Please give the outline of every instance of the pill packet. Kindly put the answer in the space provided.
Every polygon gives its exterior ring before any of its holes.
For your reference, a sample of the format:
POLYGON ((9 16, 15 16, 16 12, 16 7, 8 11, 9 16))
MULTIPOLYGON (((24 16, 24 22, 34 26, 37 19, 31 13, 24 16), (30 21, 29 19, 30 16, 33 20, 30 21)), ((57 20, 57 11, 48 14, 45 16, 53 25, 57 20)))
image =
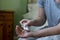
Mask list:
POLYGON ((29 30, 28 25, 27 27, 25 22, 24 24, 21 24, 21 27, 25 30, 29 30))

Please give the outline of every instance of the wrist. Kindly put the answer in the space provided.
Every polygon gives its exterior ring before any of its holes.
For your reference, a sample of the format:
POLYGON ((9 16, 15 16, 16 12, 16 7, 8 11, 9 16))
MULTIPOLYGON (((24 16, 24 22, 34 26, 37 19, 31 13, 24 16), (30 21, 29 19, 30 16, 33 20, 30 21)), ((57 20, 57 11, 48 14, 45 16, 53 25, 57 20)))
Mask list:
POLYGON ((29 32, 28 36, 31 37, 33 37, 33 32, 29 32))
POLYGON ((35 32, 30 32, 30 37, 37 38, 38 38, 37 35, 37 33, 35 32))

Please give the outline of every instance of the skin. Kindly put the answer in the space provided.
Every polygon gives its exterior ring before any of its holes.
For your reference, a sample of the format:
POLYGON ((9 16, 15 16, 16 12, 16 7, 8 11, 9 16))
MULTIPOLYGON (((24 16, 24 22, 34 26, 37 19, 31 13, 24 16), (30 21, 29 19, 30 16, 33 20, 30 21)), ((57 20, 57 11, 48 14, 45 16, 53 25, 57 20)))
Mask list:
POLYGON ((41 30, 34 32, 30 31, 30 32, 23 30, 22 33, 22 35, 19 30, 19 26, 16 26, 16 32, 18 36, 22 38, 33 37, 37 38, 40 37, 38 38, 42 37, 54 35, 60 34, 60 22, 59 24, 53 27, 49 28, 48 28, 41 30))
POLYGON ((56 2, 60 2, 60 0, 56 0, 56 2))
MULTIPOLYGON (((56 26, 44 29, 34 32, 31 31, 29 32, 25 30, 22 31, 22 33, 21 35, 19 30, 20 29, 19 26, 16 26, 16 32, 18 36, 23 38, 32 37, 43 37, 47 36, 56 35, 60 34, 60 23, 56 25, 56 26)), ((39 26, 43 25, 46 20, 44 8, 40 7, 42 8, 38 8, 38 13, 39 11, 37 19, 33 20, 30 20, 24 19, 19 22, 24 23, 28 23, 25 25, 30 26, 39 26)), ((60 2, 60 0, 56 0, 56 2, 60 2)))
POLYGON ((34 33, 34 32, 31 33, 33 37, 42 37, 54 35, 60 34, 60 22, 59 24, 53 27, 44 29, 42 30, 40 30, 34 33))

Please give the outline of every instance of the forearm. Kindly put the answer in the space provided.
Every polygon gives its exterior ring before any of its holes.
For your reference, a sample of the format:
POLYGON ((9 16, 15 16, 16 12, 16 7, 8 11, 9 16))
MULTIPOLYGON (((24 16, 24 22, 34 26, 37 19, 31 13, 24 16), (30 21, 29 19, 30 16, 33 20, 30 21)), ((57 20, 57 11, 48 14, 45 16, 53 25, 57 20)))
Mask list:
POLYGON ((44 18, 38 18, 34 20, 33 19, 33 24, 31 25, 36 26, 41 26, 45 23, 46 19, 44 18))
POLYGON ((38 15, 34 21, 33 19, 33 24, 32 25, 36 26, 40 26, 44 24, 46 20, 46 17, 44 8, 38 8, 38 15))
POLYGON ((60 24, 54 27, 48 28, 42 30, 36 31, 38 32, 32 33, 33 38, 34 37, 42 37, 54 35, 60 34, 60 24))

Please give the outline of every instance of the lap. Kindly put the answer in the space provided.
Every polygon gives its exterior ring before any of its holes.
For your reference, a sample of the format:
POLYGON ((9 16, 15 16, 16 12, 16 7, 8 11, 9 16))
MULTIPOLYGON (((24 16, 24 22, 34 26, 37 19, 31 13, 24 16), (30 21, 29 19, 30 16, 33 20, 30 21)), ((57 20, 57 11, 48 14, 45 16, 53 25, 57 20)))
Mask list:
POLYGON ((34 38, 20 38, 17 40, 37 40, 34 38))

